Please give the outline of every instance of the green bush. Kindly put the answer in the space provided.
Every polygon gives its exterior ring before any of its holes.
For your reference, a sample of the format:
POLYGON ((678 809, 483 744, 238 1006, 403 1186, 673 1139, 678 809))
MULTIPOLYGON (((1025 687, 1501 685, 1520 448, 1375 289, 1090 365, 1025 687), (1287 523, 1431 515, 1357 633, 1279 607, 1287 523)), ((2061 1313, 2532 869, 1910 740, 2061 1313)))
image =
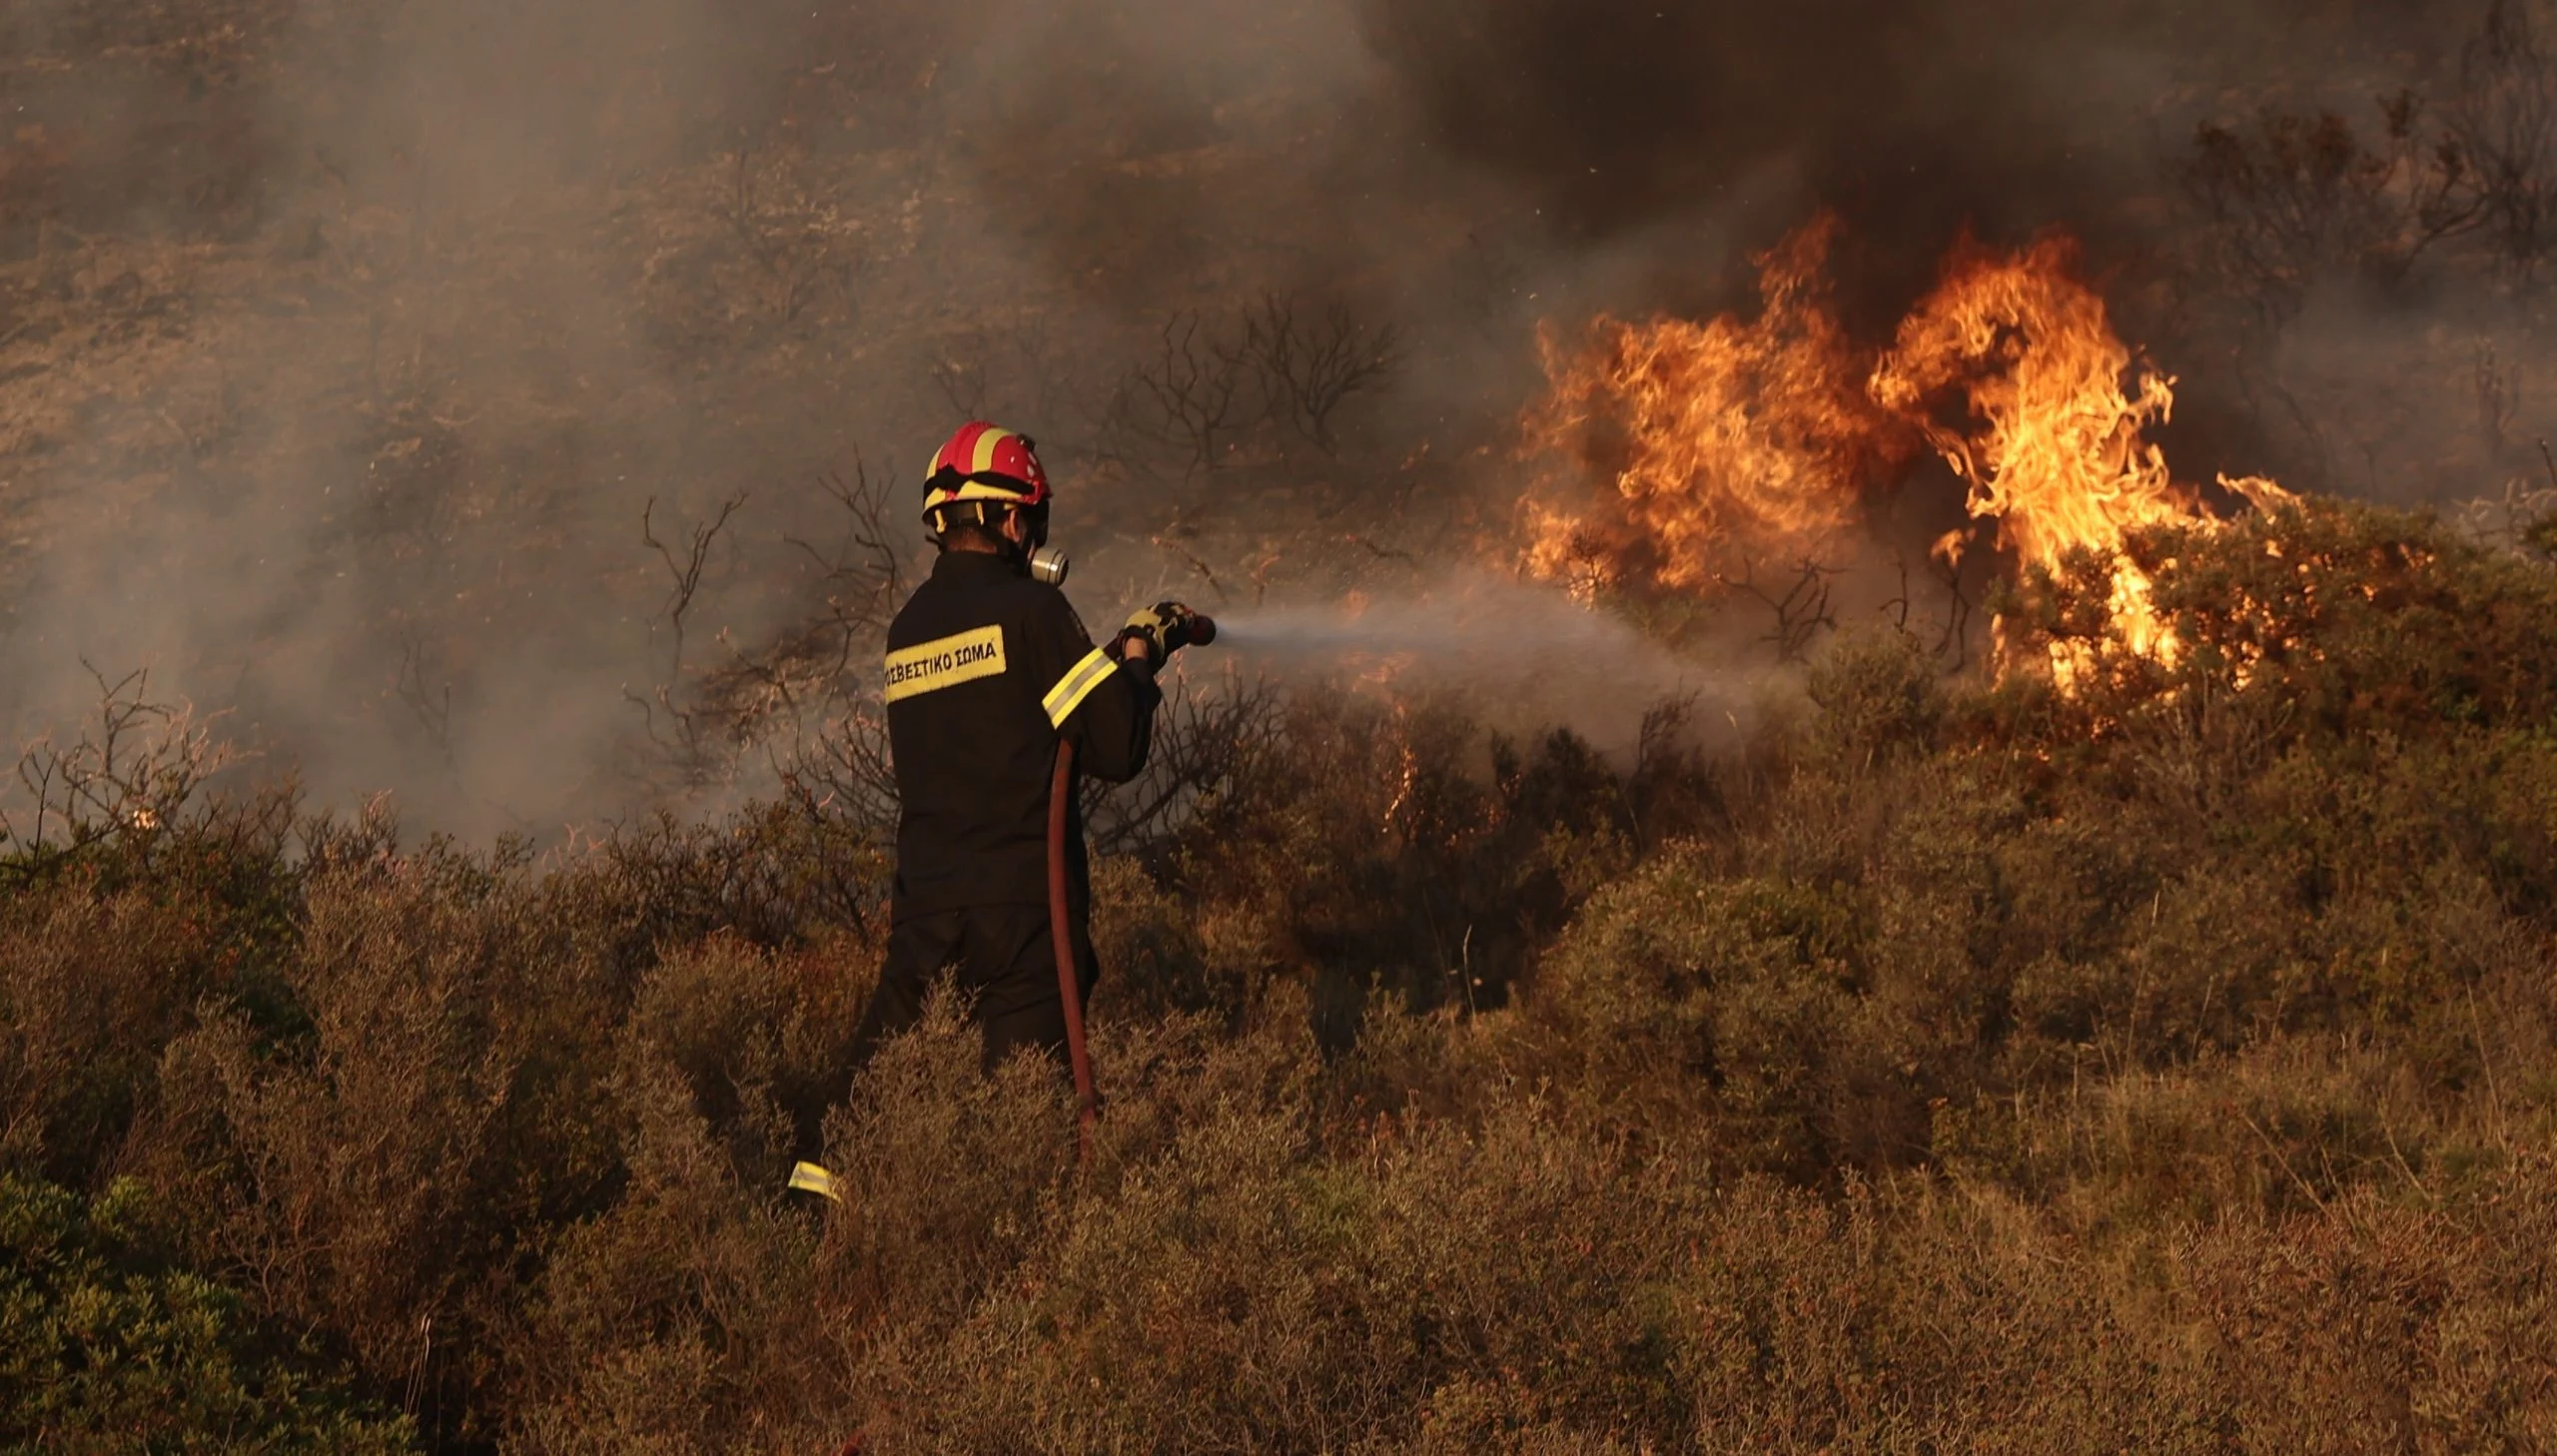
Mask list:
POLYGON ((63 1453, 168 1451, 397 1452, 414 1449, 417 1433, 409 1419, 355 1396, 347 1372, 312 1342, 296 1341, 257 1316, 244 1294, 183 1267, 157 1245, 153 1195, 139 1183, 120 1179, 92 1200, 43 1181, 0 1173, 0 1450, 63 1453))

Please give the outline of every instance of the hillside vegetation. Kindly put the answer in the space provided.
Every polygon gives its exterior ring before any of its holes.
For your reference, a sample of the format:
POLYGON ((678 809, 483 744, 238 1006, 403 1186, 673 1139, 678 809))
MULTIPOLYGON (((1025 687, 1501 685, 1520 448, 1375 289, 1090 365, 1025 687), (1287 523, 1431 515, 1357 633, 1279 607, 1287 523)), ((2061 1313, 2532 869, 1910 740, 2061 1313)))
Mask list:
MULTIPOLYGON (((1891 637, 1843 641, 1813 672, 1807 705, 1728 759, 1681 751, 1670 714, 1629 772, 1568 737, 1495 745, 1451 706, 1307 692, 1268 703, 1204 802, 1105 867, 1097 1055, 1109 1115, 1083 1168, 1059 1077, 1029 1060, 980 1078, 972 1036, 947 1013, 888 1051, 826 1123, 847 1200, 825 1208, 782 1193, 790 1123, 840 1069, 878 954, 876 867, 785 813, 643 827, 542 859, 302 816, 285 794, 193 791, 167 755, 105 817, 10 842, 0 882, 0 1447, 69 1452, 156 1449, 653 1451, 966 1450, 2528 1450, 2557 1443, 2557 570, 2403 514, 2312 504, 2138 547, 2180 646, 2168 666, 2103 644, 2077 686, 1946 679, 1891 637)), ((2103 570, 2092 561, 2007 603, 2011 651, 2105 620, 2103 570)))

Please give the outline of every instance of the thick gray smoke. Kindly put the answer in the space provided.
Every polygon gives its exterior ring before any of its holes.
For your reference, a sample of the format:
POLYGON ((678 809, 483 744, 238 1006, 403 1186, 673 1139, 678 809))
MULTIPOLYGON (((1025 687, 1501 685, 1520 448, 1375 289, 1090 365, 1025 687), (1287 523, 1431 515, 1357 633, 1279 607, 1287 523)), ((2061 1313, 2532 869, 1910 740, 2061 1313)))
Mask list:
MULTIPOLYGON (((604 819, 658 798, 737 788, 708 769, 736 719, 697 712, 703 682, 754 685, 800 621, 851 620, 856 568, 918 564, 911 481, 941 434, 979 412, 1038 433, 1066 485, 1059 521, 1089 618, 1168 593, 1303 625, 1353 587, 1379 602, 1446 596, 1442 576, 1506 529, 1508 423, 1535 385, 1534 326, 1601 308, 1702 310, 1731 302, 1749 253, 1827 204, 1855 230, 1840 263, 1861 325, 1888 324, 1966 224, 1998 239, 2071 224, 2149 298, 2176 218, 2170 169, 2196 122, 2251 94, 2312 104, 2432 76, 2483 4, 2190 6, 1960 0, 1686 4, 1541 0, 881 0, 860 4, 739 0, 185 0, 146 7, 20 0, 0 16, 0 731, 16 739, 76 721, 95 683, 141 664, 333 804, 391 788, 414 820, 470 833, 604 819), (1323 352, 1374 371, 1330 398, 1303 362, 1323 352), (842 509, 883 479, 884 514, 842 509)), ((2239 379, 2188 411, 2236 449, 2302 408, 2249 395, 2239 379)), ((2320 360, 2393 358, 2396 317, 2318 346, 2320 360)), ((2126 308, 2164 332, 2174 308, 2126 308)))

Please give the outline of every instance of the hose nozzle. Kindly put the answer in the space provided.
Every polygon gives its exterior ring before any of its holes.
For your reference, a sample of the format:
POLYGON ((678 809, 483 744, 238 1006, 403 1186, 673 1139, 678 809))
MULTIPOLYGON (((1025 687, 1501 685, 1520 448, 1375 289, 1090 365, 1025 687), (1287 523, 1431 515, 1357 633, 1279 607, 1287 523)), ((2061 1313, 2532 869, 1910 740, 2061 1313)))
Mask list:
POLYGON ((1186 635, 1189 645, 1209 645, 1214 643, 1219 632, 1215 620, 1206 614, 1193 611, 1187 626, 1186 635))

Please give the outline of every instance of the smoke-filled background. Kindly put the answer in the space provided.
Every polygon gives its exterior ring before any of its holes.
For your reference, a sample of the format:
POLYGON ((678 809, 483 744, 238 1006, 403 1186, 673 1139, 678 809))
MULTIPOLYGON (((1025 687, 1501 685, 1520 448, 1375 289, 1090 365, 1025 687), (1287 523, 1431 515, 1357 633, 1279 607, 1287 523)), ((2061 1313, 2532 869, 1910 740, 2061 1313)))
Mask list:
MULTIPOLYGON (((912 511, 921 464, 951 426, 980 413, 1035 434, 1062 484, 1056 534, 1078 557, 1072 593, 1097 628, 1133 603, 1172 595, 1320 644, 1308 611, 1382 601, 1425 658, 1479 676, 1445 632, 1575 644, 1572 603, 1550 590, 1484 613, 1461 594, 1515 560, 1520 416, 1543 392, 1537 327, 1745 304, 1752 258, 1825 207, 1845 224, 1832 264, 1847 327, 1884 340, 1964 234, 2004 247, 2065 227, 2126 338, 2184 385, 2165 443, 2187 474, 2264 472, 2291 486, 2456 507, 2550 482, 2543 253, 2557 243, 2557 91, 2528 6, 1812 1, 1793 5, 1450 0, 771 4, 604 0, 161 4, 19 0, 0 13, 0 730, 16 740, 78 724, 108 684, 147 666, 150 696, 229 714, 220 730, 333 805, 389 789, 414 821, 470 834, 602 822, 657 802, 750 786, 875 638, 923 549, 912 511)), ((1731 680, 1798 645, 1776 589, 1736 592, 1704 641, 1731 680)), ((1665 686, 1648 655, 1603 632, 1564 654, 1597 679, 1665 686)))

